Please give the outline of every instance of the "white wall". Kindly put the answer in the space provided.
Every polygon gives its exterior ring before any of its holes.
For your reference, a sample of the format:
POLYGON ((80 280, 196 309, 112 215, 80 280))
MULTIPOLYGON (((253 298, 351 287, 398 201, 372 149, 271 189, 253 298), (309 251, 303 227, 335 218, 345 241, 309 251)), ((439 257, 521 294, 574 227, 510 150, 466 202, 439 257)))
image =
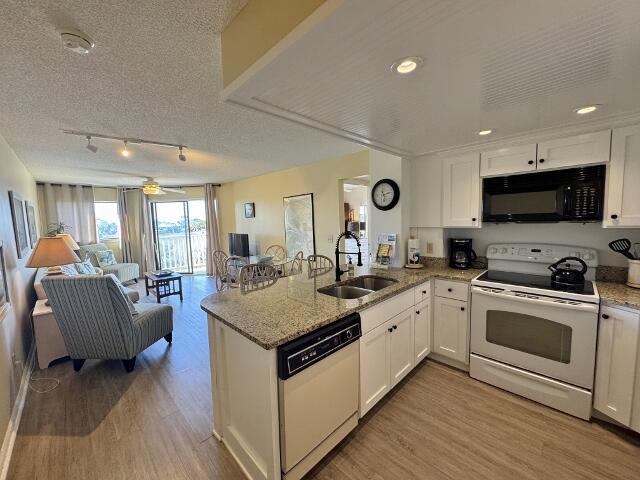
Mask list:
POLYGON ((381 211, 371 204, 370 213, 370 247, 373 257, 375 257, 377 246, 377 238, 379 233, 397 233, 397 249, 393 264, 397 266, 406 264, 406 244, 409 237, 409 222, 411 198, 410 177, 410 167, 409 160, 382 152, 371 150, 369 159, 370 177, 370 184, 371 188, 381 179, 389 178, 397 182, 400 189, 400 201, 394 208, 388 211, 381 211))
POLYGON ((29 269, 24 266, 30 251, 23 259, 18 259, 16 249, 8 192, 13 191, 20 194, 24 200, 37 205, 37 194, 35 180, 17 157, 4 139, 0 135, 0 163, 2 170, 0 177, 0 238, 4 246, 5 265, 10 301, 10 306, 4 318, 0 318, 0 441, 2 441, 16 396, 24 364, 32 341, 30 315, 30 311, 35 302, 35 298, 32 284, 36 269, 29 269))

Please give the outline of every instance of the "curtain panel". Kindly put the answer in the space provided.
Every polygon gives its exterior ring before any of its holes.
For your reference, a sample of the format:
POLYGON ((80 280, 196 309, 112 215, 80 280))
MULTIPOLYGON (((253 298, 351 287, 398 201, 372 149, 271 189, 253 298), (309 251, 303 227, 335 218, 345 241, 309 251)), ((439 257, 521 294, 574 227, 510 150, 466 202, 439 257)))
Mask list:
POLYGON ((217 187, 212 184, 205 184, 205 203, 207 227, 206 266, 207 275, 216 275, 215 266, 213 260, 213 252, 220 250, 219 229, 220 231, 218 215, 219 209, 217 197, 217 187))
POLYGON ((45 183, 38 185, 38 193, 41 204, 40 209, 44 219, 43 226, 47 227, 51 224, 63 223, 68 226, 68 233, 80 244, 97 243, 97 237, 93 187, 81 185, 66 185, 45 183))
POLYGON ((134 263, 132 249, 132 240, 130 232, 130 217, 128 205, 128 190, 124 188, 118 187, 117 190, 117 205, 120 227, 121 236, 120 241, 120 245, 122 256, 122 261, 125 263, 134 263))

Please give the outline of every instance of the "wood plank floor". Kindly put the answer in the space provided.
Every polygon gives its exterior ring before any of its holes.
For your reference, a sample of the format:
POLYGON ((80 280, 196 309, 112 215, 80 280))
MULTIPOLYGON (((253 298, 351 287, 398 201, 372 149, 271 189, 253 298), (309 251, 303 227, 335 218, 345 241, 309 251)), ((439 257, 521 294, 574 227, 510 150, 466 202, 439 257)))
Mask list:
MULTIPOLYGON (((9 472, 9 479, 232 479, 244 478, 228 451, 211 436, 211 402, 206 319, 198 304, 201 298, 216 289, 210 278, 198 276, 184 279, 185 301, 181 304, 176 296, 162 300, 174 306, 174 343, 170 346, 161 340, 139 356, 135 371, 127 375, 119 362, 89 361, 77 375, 68 360, 34 374, 34 378, 58 377, 61 386, 46 394, 29 392, 9 472)), ((581 421, 476 381, 462 373, 428 361, 420 366, 360 423, 359 427, 307 476, 316 480, 337 479, 629 479, 640 479, 640 437, 599 422, 581 421)), ((48 380, 32 382, 37 389, 47 389, 48 380)))

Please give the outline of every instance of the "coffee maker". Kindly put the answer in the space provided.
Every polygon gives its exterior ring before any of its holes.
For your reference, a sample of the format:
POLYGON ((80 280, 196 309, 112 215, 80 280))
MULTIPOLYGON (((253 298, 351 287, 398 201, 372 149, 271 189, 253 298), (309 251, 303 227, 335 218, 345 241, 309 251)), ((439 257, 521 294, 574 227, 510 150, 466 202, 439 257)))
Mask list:
POLYGON ((472 262, 476 260, 477 256, 472 247, 472 239, 459 239, 449 238, 449 263, 450 267, 458 269, 467 269, 471 268, 472 262))

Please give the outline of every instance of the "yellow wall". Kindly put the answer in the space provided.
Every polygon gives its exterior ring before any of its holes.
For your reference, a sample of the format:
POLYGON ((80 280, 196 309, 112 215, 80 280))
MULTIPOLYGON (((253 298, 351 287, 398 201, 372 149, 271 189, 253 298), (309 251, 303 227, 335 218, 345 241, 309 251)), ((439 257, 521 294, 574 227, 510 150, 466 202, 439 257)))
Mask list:
POLYGON ((37 206, 36 181, 0 135, 0 163, 2 170, 0 177, 0 241, 3 242, 5 269, 9 292, 10 304, 4 314, 0 314, 0 443, 4 436, 19 387, 22 373, 31 343, 31 331, 30 310, 35 303, 33 280, 36 270, 24 267, 30 251, 21 260, 17 257, 8 191, 19 193, 23 199, 37 206))
POLYGON ((342 185, 340 180, 368 174, 369 170, 369 150, 356 153, 299 167, 225 184, 219 190, 221 241, 222 247, 228 251, 228 232, 248 233, 253 253, 262 253, 270 244, 280 244, 284 246, 284 222, 283 197, 309 193, 314 193, 314 209, 316 253, 329 256, 333 256, 335 236, 344 229, 340 226, 339 213, 343 207, 340 202, 342 185), (244 203, 255 202, 256 218, 244 219, 244 203))
POLYGON ((228 85, 252 65, 322 4, 326 0, 250 0, 222 33, 221 39, 222 51, 223 78, 224 86, 228 85))

